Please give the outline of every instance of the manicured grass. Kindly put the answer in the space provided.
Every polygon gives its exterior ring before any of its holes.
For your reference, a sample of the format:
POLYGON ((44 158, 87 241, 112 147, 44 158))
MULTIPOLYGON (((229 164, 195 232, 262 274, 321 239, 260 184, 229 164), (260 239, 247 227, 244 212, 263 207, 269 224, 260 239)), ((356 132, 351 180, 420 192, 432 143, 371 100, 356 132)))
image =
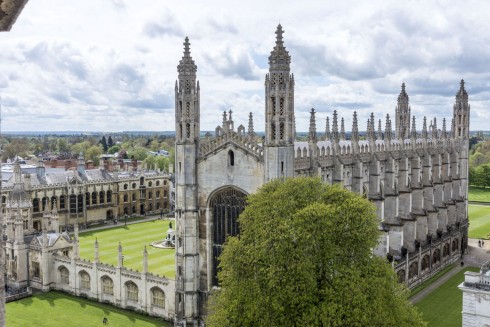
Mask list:
POLYGON ((105 316, 108 320, 108 326, 127 326, 142 327, 171 326, 171 324, 163 320, 139 314, 114 307, 110 305, 98 303, 84 299, 75 297, 60 292, 52 291, 48 293, 40 293, 28 298, 6 304, 6 326, 26 326, 49 327, 84 326, 103 326, 102 321, 105 316))
MULTIPOLYGON (((124 226, 119 221, 119 227, 96 231, 80 233, 80 257, 88 260, 93 261, 94 257, 94 244, 96 237, 99 245, 99 258, 100 262, 110 264, 116 266, 118 262, 118 245, 120 241, 124 258, 123 265, 134 270, 142 271, 143 265, 143 252, 145 244, 148 252, 148 270, 153 273, 166 276, 171 279, 175 277, 175 249, 160 249, 152 247, 150 244, 156 241, 161 241, 166 237, 166 233, 169 226, 169 220, 157 220, 124 226)), ((172 221, 174 228, 176 223, 172 221)))
POLYGON ((459 272, 454 276, 415 305, 422 315, 424 320, 428 322, 428 326, 433 327, 442 326, 447 327, 456 326, 460 327, 462 324, 462 292, 456 287, 464 281, 464 271, 479 271, 479 268, 469 267, 459 272))
POLYGON ((418 285, 410 291, 410 297, 414 296, 423 290, 428 286, 439 279, 440 278, 445 274, 454 268, 457 265, 454 263, 450 265, 437 272, 437 273, 430 278, 418 285))
POLYGON ((482 188, 474 186, 469 186, 469 190, 468 199, 469 201, 488 202, 490 202, 490 188, 482 188))
POLYGON ((470 204, 468 210, 470 226, 469 227, 469 234, 468 232, 470 238, 486 239, 490 239, 490 206, 482 205, 478 205, 470 204))

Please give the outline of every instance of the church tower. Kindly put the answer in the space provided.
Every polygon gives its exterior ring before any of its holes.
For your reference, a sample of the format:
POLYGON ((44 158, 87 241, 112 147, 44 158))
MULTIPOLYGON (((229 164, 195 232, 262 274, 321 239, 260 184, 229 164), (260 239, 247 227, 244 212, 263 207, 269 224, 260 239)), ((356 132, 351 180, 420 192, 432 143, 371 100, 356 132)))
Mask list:
POLYGON ((265 137, 264 152, 265 174, 265 182, 282 177, 293 177, 294 173, 294 145, 295 133, 294 124, 295 120, 294 111, 294 75, 290 73, 290 66, 291 58, 283 43, 283 30, 281 25, 279 24, 276 31, 276 44, 269 57, 269 72, 266 76, 265 83, 265 137))
POLYGON ((199 272, 198 226, 199 220, 197 197, 197 167, 196 163, 200 132, 200 96, 199 83, 196 79, 197 68, 190 54, 190 43, 186 36, 184 44, 184 54, 177 67, 178 71, 178 79, 175 86, 175 117, 176 131, 175 160, 176 170, 175 174, 176 194, 175 212, 176 216, 176 291, 175 302, 176 315, 175 326, 197 326, 199 313, 198 308, 198 294, 199 272))
POLYGON ((465 139, 469 139, 469 124, 470 106, 468 103, 468 94, 464 87, 465 81, 462 79, 460 83, 460 88, 457 93, 455 103, 453 109, 453 122, 454 120, 453 136, 454 138, 465 139))
POLYGON ((395 119, 396 127, 396 139, 406 139, 410 138, 410 124, 411 110, 409 104, 409 98, 407 94, 405 88, 405 83, 402 83, 402 88, 400 93, 398 97, 398 101, 396 109, 396 121, 395 119))

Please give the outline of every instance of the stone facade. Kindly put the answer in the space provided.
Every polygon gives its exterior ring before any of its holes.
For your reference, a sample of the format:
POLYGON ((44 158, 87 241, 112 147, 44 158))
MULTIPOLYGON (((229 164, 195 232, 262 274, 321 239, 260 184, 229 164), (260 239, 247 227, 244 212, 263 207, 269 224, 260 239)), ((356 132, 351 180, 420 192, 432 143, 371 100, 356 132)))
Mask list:
POLYGON ((416 120, 411 114, 408 95, 404 83, 398 99, 395 114, 395 132, 390 116, 383 117, 384 123, 372 114, 367 123, 367 133, 360 135, 356 111, 353 115, 351 136, 347 138, 345 122, 334 110, 332 117, 327 117, 324 135, 317 134, 315 109, 311 109, 308 141, 295 141, 294 76, 290 71, 291 58, 284 45, 282 27, 278 25, 276 43, 269 58, 269 72, 265 78, 265 137, 261 139, 255 134, 252 113, 249 117, 247 130, 242 124, 235 128, 231 110, 223 113, 223 119, 213 135, 209 133, 200 139, 200 89, 196 73, 198 69, 190 54, 190 42, 185 38, 183 57, 178 66, 178 78, 175 88, 176 142, 175 203, 176 221, 176 325, 198 325, 202 323, 208 294, 216 284, 217 259, 227 236, 239 234, 237 218, 245 206, 244 196, 255 192, 263 183, 275 178, 298 176, 318 176, 327 184, 339 183, 347 189, 365 196, 376 206, 381 234, 379 244, 373 252, 386 258, 391 262, 401 281, 413 286, 460 257, 467 244, 468 142, 470 108, 463 80, 456 95, 450 132, 446 127, 446 119, 439 127, 436 119, 423 118, 421 128, 417 129, 416 120))
POLYGON ((78 227, 124 217, 125 215, 168 212, 169 202, 169 174, 154 171, 108 172, 103 169, 85 170, 84 158, 80 156, 77 170, 51 173, 46 173, 40 161, 35 174, 23 173, 18 162, 14 164, 13 175, 4 186, 2 193, 5 233, 5 250, 1 252, 9 294, 27 293, 32 288, 46 292, 55 289, 102 302, 106 302, 123 308, 141 311, 170 320, 174 319, 175 289, 174 281, 148 272, 146 247, 142 252, 143 272, 133 271, 123 266, 123 247, 119 246, 119 264, 115 267, 99 262, 97 241, 94 247, 94 261, 80 260, 78 245, 78 227), (61 231, 74 227, 74 236, 61 231))
POLYGON ((482 266, 480 272, 465 272, 465 279, 463 283, 458 286, 463 292, 462 325, 464 327, 486 327, 490 326, 490 262, 488 262, 482 266))
MULTIPOLYGON (((164 213, 169 212, 170 207, 169 180, 169 174, 161 172, 140 170, 122 171, 117 170, 110 172, 103 167, 99 169, 85 169, 84 157, 80 157, 77 169, 59 172, 46 172, 43 162, 39 161, 35 173, 25 173, 22 178, 24 189, 31 203, 29 214, 31 220, 29 224, 30 233, 40 232, 43 213, 47 207, 50 211, 56 209, 59 219, 59 228, 72 227, 78 222, 81 227, 116 219, 123 220, 125 216, 164 213)), ((14 188, 13 178, 2 186, 2 208, 5 213, 8 196, 14 188)))

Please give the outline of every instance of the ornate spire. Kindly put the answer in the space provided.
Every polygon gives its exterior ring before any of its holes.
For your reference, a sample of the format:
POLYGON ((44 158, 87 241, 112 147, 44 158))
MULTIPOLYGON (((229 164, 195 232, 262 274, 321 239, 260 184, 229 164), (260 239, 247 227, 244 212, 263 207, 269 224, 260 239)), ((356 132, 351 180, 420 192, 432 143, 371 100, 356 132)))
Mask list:
POLYGON ((279 24, 276 31, 276 44, 274 48, 269 57, 269 62, 270 70, 285 70, 289 71, 291 59, 288 52, 284 47, 283 36, 284 32, 281 25, 279 24))
POLYGON ((144 247, 143 256, 143 272, 145 275, 148 271, 148 253, 146 248, 146 244, 144 247))
POLYGON ((344 140, 346 139, 345 132, 344 119, 342 116, 341 121, 340 138, 340 140, 344 140))
POLYGON ((427 121, 426 116, 424 116, 423 119, 422 136, 422 138, 426 139, 428 138, 427 121))
POLYGON ((375 140, 375 121, 374 114, 372 111, 369 122, 369 139, 371 140, 375 140))
POLYGON ((414 115, 412 118, 411 138, 415 139, 417 138, 416 125, 416 119, 414 115))
POLYGON ((329 140, 331 139, 330 126, 329 118, 327 115, 326 122, 325 139, 325 140, 329 140))
POLYGON ((405 139, 410 137, 410 120, 411 110, 409 104, 409 98, 405 88, 405 83, 402 82, 401 91, 398 97, 396 111, 395 124, 396 124, 395 128, 396 138, 401 139, 405 139))
POLYGON ((333 141, 337 142, 339 141, 338 124, 337 116, 337 112, 338 111, 334 110, 333 115, 332 130, 332 134, 331 136, 333 141))
POLYGON ((432 133, 431 138, 433 139, 437 139, 438 129, 437 124, 437 120, 435 117, 432 124, 432 133))
POLYGON ((465 83, 463 79, 461 79, 460 84, 460 88, 457 93, 456 96, 456 98, 461 98, 466 97, 467 99, 468 95, 468 94, 466 90, 465 89, 465 83))
POLYGON ((314 108, 312 108, 310 114, 309 134, 309 141, 311 142, 315 142, 317 141, 316 128, 315 112, 314 108))
POLYGON ((406 87, 404 82, 403 82, 401 87, 401 91, 398 97, 398 101, 402 100, 406 100, 408 101, 409 99, 408 94, 406 92, 406 87))
POLYGON ((352 131, 352 133, 351 137, 352 141, 359 141, 358 121, 357 117, 357 113, 358 112, 354 111, 353 118, 352 131))
POLYGON ((222 126, 223 130, 227 131, 226 130, 227 123, 228 121, 227 116, 227 112, 225 111, 223 111, 223 115, 222 126))
POLYGON ((390 140, 391 140, 392 136, 392 129, 391 122, 389 114, 386 115, 385 130, 385 139, 390 140))
POLYGON ((99 261, 99 248, 98 239, 96 238, 94 245, 94 263, 98 263, 99 261))
POLYGON ((445 139, 446 138, 447 138, 446 122, 446 118, 443 118, 442 130, 442 134, 441 137, 445 139))
POLYGON ((196 76, 195 75, 197 71, 197 67, 194 62, 194 61, 191 56, 190 49, 190 45, 188 37, 186 37, 184 43, 183 42, 184 47, 184 51, 183 56, 179 63, 177 67, 179 73, 179 77, 187 75, 188 76, 192 75, 196 76))
POLYGON ((378 127, 377 140, 382 140, 382 121, 380 118, 378 122, 378 127))
POLYGON ((248 136, 251 138, 253 138, 255 133, 254 134, 254 130, 253 115, 251 111, 249 114, 248 131, 248 136))
POLYGON ((122 247, 121 242, 119 242, 118 249, 118 267, 123 267, 123 260, 122 247))

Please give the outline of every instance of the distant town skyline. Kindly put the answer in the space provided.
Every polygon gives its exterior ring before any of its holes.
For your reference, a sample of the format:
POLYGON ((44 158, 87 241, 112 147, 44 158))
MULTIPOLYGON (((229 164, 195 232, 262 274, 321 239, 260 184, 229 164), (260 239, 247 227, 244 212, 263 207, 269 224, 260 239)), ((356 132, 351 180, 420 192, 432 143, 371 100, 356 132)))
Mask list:
POLYGON ((220 123, 222 110, 233 110, 235 126, 247 124, 249 112, 253 111, 256 131, 264 131, 264 77, 268 68, 267 58, 274 45, 276 25, 281 23, 285 31, 284 42, 292 57, 292 70, 296 80, 295 97, 296 125, 298 131, 308 131, 309 111, 313 106, 317 112, 317 131, 324 132, 326 115, 331 116, 335 108, 346 121, 346 129, 350 130, 353 111, 357 110, 362 130, 371 112, 380 120, 382 112, 394 116, 394 110, 402 82, 406 83, 413 115, 417 116, 417 129, 421 130, 422 116, 451 119, 454 98, 461 78, 465 79, 471 106, 471 130, 488 130, 490 94, 489 88, 490 22, 487 18, 490 3, 483 1, 458 2, 454 3, 413 1, 409 2, 309 1, 300 2, 258 1, 238 2, 221 1, 169 3, 149 1, 132 2, 121 0, 70 2, 59 0, 35 0, 28 3, 10 33, 0 33, 0 89, 3 131, 95 131, 106 132, 135 131, 168 131, 174 129, 174 86, 177 75, 176 67, 182 55, 184 36, 190 37, 192 55, 197 65, 201 89, 201 130, 213 130, 220 123))

